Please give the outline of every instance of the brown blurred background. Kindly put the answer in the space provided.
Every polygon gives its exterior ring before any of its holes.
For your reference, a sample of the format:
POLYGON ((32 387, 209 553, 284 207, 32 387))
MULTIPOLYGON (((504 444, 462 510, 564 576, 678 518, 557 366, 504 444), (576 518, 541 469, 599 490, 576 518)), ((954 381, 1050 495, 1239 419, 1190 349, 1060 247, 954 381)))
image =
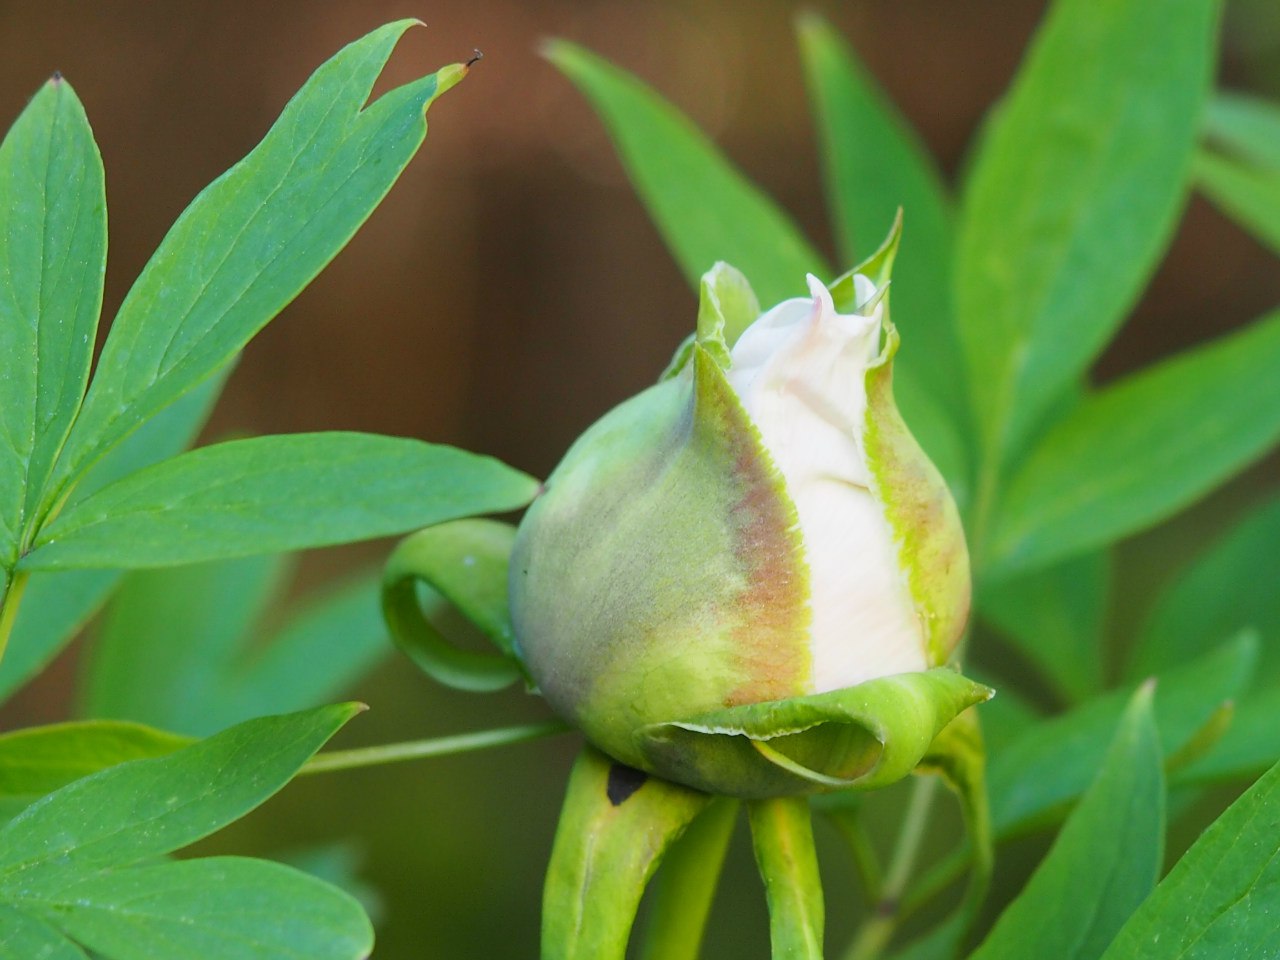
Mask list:
MULTIPOLYGON (((0 2, 0 118, 7 125, 51 71, 62 70, 83 99, 105 159, 110 213, 110 252, 104 317, 109 317, 171 222, 202 186, 251 149, 310 71, 345 43, 388 20, 416 15, 430 28, 411 32, 392 59, 384 88, 483 49, 484 62, 431 110, 429 140, 384 205, 332 266, 250 346, 208 433, 356 429, 419 437, 491 453, 543 476, 573 438, 605 409, 649 383, 693 321, 695 301, 630 189, 598 123, 576 91, 535 53, 540 38, 558 35, 580 41, 644 77, 707 129, 750 176, 789 209, 823 249, 833 253, 792 24, 800 6, 785 2, 674 0, 653 3, 351 0, 347 2, 0 2)), ((485 755, 303 782, 216 842, 217 848, 274 852, 334 837, 350 837, 385 904, 377 957, 531 957, 536 951, 538 890, 573 743, 564 741, 485 755)), ((809 3, 843 30, 953 177, 976 124, 1007 83, 1045 6, 1038 0, 864 0, 809 3)), ((1240 324, 1280 303, 1278 262, 1203 202, 1196 199, 1149 294, 1097 370, 1103 380, 1240 324)), ((393 659, 357 692, 375 707, 348 742, 375 742, 471 729, 542 715, 542 707, 515 693, 477 699, 443 692, 393 659)), ((1277 478, 1274 457, 1176 524, 1126 545, 1121 588, 1145 595, 1190 548, 1277 478)), ((1222 84, 1280 98, 1280 7, 1271 0, 1235 0, 1228 6, 1222 84)), ((765 956, 763 905, 739 843, 706 956, 765 956)), ((4 728, 66 715, 75 649, 0 716, 4 728)), ((847 869, 830 857, 831 943, 851 929, 847 869)), ((308 563, 314 581, 381 555, 381 546, 322 553, 308 563)), ((1141 603, 1117 605, 1117 630, 1137 617, 1141 603)))

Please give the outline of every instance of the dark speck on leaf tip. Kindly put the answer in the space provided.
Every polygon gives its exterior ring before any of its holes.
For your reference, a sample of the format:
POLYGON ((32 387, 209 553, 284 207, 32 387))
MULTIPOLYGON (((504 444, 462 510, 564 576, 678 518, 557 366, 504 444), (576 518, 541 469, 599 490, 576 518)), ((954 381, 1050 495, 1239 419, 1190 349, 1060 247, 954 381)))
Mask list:
POLYGON ((633 768, 620 764, 614 763, 610 768, 607 781, 606 790, 608 798, 613 806, 618 807, 642 787, 648 778, 647 774, 633 768))
POLYGON ((484 56, 481 50, 477 48, 473 48, 473 57, 467 60, 465 65, 469 68, 479 61, 483 59, 484 56))
POLYGON ((60 70, 55 70, 52 75, 51 79, 53 83, 58 83, 62 81, 63 77, 60 70))

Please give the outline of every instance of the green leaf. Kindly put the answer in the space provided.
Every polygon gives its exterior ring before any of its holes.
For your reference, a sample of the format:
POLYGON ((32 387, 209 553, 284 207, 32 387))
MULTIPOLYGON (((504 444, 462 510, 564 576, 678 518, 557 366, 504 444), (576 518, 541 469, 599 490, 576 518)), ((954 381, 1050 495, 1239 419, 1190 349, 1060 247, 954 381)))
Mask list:
POLYGON ((1038 960, 1044 956, 1060 960, 1097 960, 1133 911, 1155 887, 1163 859, 1165 790, 1160 747, 1152 712, 1152 685, 1147 684, 1135 695, 1125 711, 1098 774, 1057 837, 1051 849, 1017 898, 1004 910, 990 934, 969 960, 1038 960))
POLYGON ((1104 955, 1104 960, 1234 960, 1238 958, 1275 956, 1276 892, 1280 877, 1280 777, 1280 766, 1275 766, 1212 824, 1129 920, 1104 955))
POLYGON ((24 891, 20 901, 25 909, 42 914, 79 943, 112 960, 174 960, 177 956, 208 960, 284 960, 301 956, 311 960, 363 960, 373 947, 373 931, 360 905, 346 893, 295 869, 273 862, 235 857, 216 857, 106 872, 77 881, 24 891))
POLYGON ((573 767, 548 869, 543 899, 542 957, 553 960, 624 960, 629 936, 644 888, 669 848, 714 798, 653 777, 616 763, 587 745, 573 767))
MULTIPOLYGON (((1109 735, 1114 729, 1134 688, 1110 692, 1068 712, 1027 729, 1023 736, 993 757, 988 774, 995 837, 1003 839, 1043 824, 1083 793, 1101 765, 1109 735)), ((1256 636, 1245 636, 1194 662, 1160 676, 1155 695, 1155 714, 1164 756, 1176 753, 1212 718, 1222 703, 1238 698, 1250 679, 1257 652, 1256 636)))
POLYGON ((209 713, 221 705, 223 686, 246 645, 248 635, 279 590, 286 570, 278 557, 261 557, 132 573, 126 576, 110 605, 91 650, 83 710, 89 717, 125 719, 191 735, 205 735, 227 726, 209 713))
POLYGON ((87 960, 86 955, 51 926, 39 918, 20 911, 0 902, 0 960, 87 960))
POLYGON ((1199 556, 1162 592, 1141 629, 1128 672, 1134 678, 1183 663, 1209 650, 1218 639, 1246 629, 1258 630, 1261 641, 1258 686, 1280 683, 1280 593, 1274 586, 1280 579, 1280 557, 1275 546, 1280 543, 1280 498, 1274 498, 1251 511, 1199 556))
POLYGON ((1144 529, 1183 508, 1264 454, 1280 437, 1280 315, 1278 311, 1244 329, 1132 375, 1092 395, 1046 435, 1024 460, 1000 505, 999 523, 989 549, 989 573, 992 577, 1042 567, 1144 529))
POLYGON ((189 739, 138 724, 112 721, 91 721, 64 723, 23 729, 0 735, 0 822, 8 820, 36 800, 81 778, 118 764, 137 759, 167 755, 189 744, 189 739))
POLYGON ((771 306, 786 298, 804 295, 806 272, 830 276, 830 268, 785 213, 774 202, 748 181, 685 116, 637 79, 581 47, 560 39, 546 44, 544 54, 581 90, 604 120, 633 185, 691 285, 696 289, 702 276, 715 262, 724 260, 744 272, 764 305, 771 306))
POLYGON ((766 892, 770 922, 771 956, 777 960, 819 960, 823 957, 824 915, 823 893, 817 863, 808 801, 802 797, 781 797, 749 802, 748 810, 756 861, 766 892))
POLYGON ((343 703, 306 712, 251 720, 165 757, 137 760, 116 766, 70 784, 33 805, 0 831, 0 900, 11 899, 30 885, 62 884, 91 871, 127 865, 171 852, 206 836, 258 806, 284 786, 301 767, 361 706, 343 703))
POLYGON ((1203 132, 1214 145, 1258 167, 1280 170, 1280 105, 1258 98, 1232 92, 1218 91, 1209 101, 1204 120, 1203 132))
POLYGON ((4 357, 4 376, 0 377, 0 568, 11 569, 37 520, 35 511, 49 473, 80 407, 88 377, 102 299, 106 249, 106 209, 102 162, 83 108, 71 86, 56 74, 35 96, 0 145, 0 357, 4 357))
POLYGON ((1060 391, 1073 383, 1107 343, 1135 301, 1173 232, 1184 201, 1199 120, 1215 65, 1217 0, 1115 0, 1101 6, 1091 0, 1057 0, 1038 32, 1008 94, 988 128, 967 185, 957 247, 955 304, 977 421, 992 469, 1014 448, 1060 391))
POLYGON ((827 193, 844 264, 853 264, 872 251, 900 207, 904 211, 906 238, 897 257, 892 295, 894 317, 906 344, 898 359, 896 372, 918 384, 947 409, 960 411, 965 398, 964 371, 951 306, 951 266, 954 244, 951 204, 930 155, 847 44, 821 17, 810 13, 799 20, 798 33, 814 115, 818 123, 827 193))
POLYGON ((60 569, 82 567, 151 567, 287 551, 385 536, 472 514, 514 510, 527 504, 537 492, 537 481, 494 460, 448 447, 408 439, 338 432, 275 436, 225 442, 194 450, 127 477, 64 512, 42 532, 33 551, 23 560, 23 569, 60 569))
MULTIPOLYGON (((1108 601, 1111 567, 1109 556, 1103 552, 1093 552, 1032 573, 983 587, 978 605, 981 614, 1022 654, 1038 667, 1042 675, 1067 702, 1081 701, 1098 692, 1102 685, 1102 639, 1108 601)), ((1218 639, 1235 631, 1216 633, 1218 639)))
POLYGON ((127 296, 113 324, 83 408, 54 474, 54 497, 133 430, 221 368, 334 257, 383 198, 426 136, 425 111, 434 98, 458 81, 466 70, 458 64, 411 82, 366 105, 369 93, 398 39, 413 23, 406 20, 387 25, 348 46, 317 70, 288 105, 261 143, 245 158, 207 187, 180 216, 127 296))
POLYGON ((429 527, 403 540, 389 558, 383 576, 382 607, 390 634, 402 652, 435 681, 457 689, 484 693, 505 688, 521 678, 524 668, 516 653, 508 595, 508 568, 517 530, 508 523, 473 518, 429 527), (497 654, 463 649, 447 640, 437 618, 424 613, 419 596, 420 589, 427 591, 428 598, 441 600, 459 613, 497 650, 497 654))
MULTIPOLYGON (((24 593, 8 649, 0 663, 0 702, 41 671, 99 609, 120 581, 121 573, 113 569, 33 574, 24 593)), ((68 502, 72 505, 116 479, 173 456, 188 447, 202 427, 224 383, 226 375, 217 375, 146 423, 99 462, 73 492, 68 502)))
POLYGON ((1213 203, 1274 253, 1280 256, 1280 167, 1269 169, 1254 168, 1234 160, 1203 151, 1196 157, 1195 172, 1197 186, 1213 203))

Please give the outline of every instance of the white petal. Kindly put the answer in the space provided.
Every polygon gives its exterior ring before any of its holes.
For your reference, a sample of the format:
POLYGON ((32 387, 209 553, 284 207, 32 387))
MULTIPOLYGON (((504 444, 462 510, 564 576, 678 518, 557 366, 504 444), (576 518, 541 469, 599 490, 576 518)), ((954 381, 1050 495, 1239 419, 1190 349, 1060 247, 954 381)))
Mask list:
MULTIPOLYGON (((865 369, 879 354, 882 310, 878 305, 870 317, 837 314, 825 285, 812 276, 808 278, 812 299, 789 299, 766 313, 742 335, 733 349, 729 378, 783 475, 797 511, 810 572, 812 619, 813 686, 815 693, 850 686, 874 677, 927 668, 924 637, 888 521, 870 489, 870 478, 861 443, 866 417, 865 369)), ((874 283, 860 275, 854 279, 858 303, 866 303, 875 293, 874 283)))

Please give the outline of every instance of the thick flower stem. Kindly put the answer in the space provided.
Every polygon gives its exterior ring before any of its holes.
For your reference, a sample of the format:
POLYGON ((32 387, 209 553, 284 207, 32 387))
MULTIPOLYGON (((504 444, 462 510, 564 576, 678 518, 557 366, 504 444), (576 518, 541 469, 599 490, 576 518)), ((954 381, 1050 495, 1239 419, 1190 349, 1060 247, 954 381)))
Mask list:
POLYGON ((768 903, 773 960, 823 960, 824 903, 813 838, 809 803, 804 797, 785 797, 751 802, 748 807, 756 860, 765 888, 768 903))
POLYGON ((0 660, 2 660, 17 617, 18 610, 29 576, 25 571, 11 572, 5 584, 4 591, 0 596, 0 660))
POLYGON ((872 917, 865 922, 845 956, 845 960, 873 960, 881 955, 901 920, 901 900, 911 876, 929 821, 930 809, 937 791, 938 781, 934 776, 922 776, 914 782, 910 800, 886 875, 880 898, 872 917))
POLYGON ((717 798, 698 817, 667 855, 656 880, 652 910, 640 956, 641 960, 698 960, 708 917, 740 805, 738 801, 727 798, 717 798))

